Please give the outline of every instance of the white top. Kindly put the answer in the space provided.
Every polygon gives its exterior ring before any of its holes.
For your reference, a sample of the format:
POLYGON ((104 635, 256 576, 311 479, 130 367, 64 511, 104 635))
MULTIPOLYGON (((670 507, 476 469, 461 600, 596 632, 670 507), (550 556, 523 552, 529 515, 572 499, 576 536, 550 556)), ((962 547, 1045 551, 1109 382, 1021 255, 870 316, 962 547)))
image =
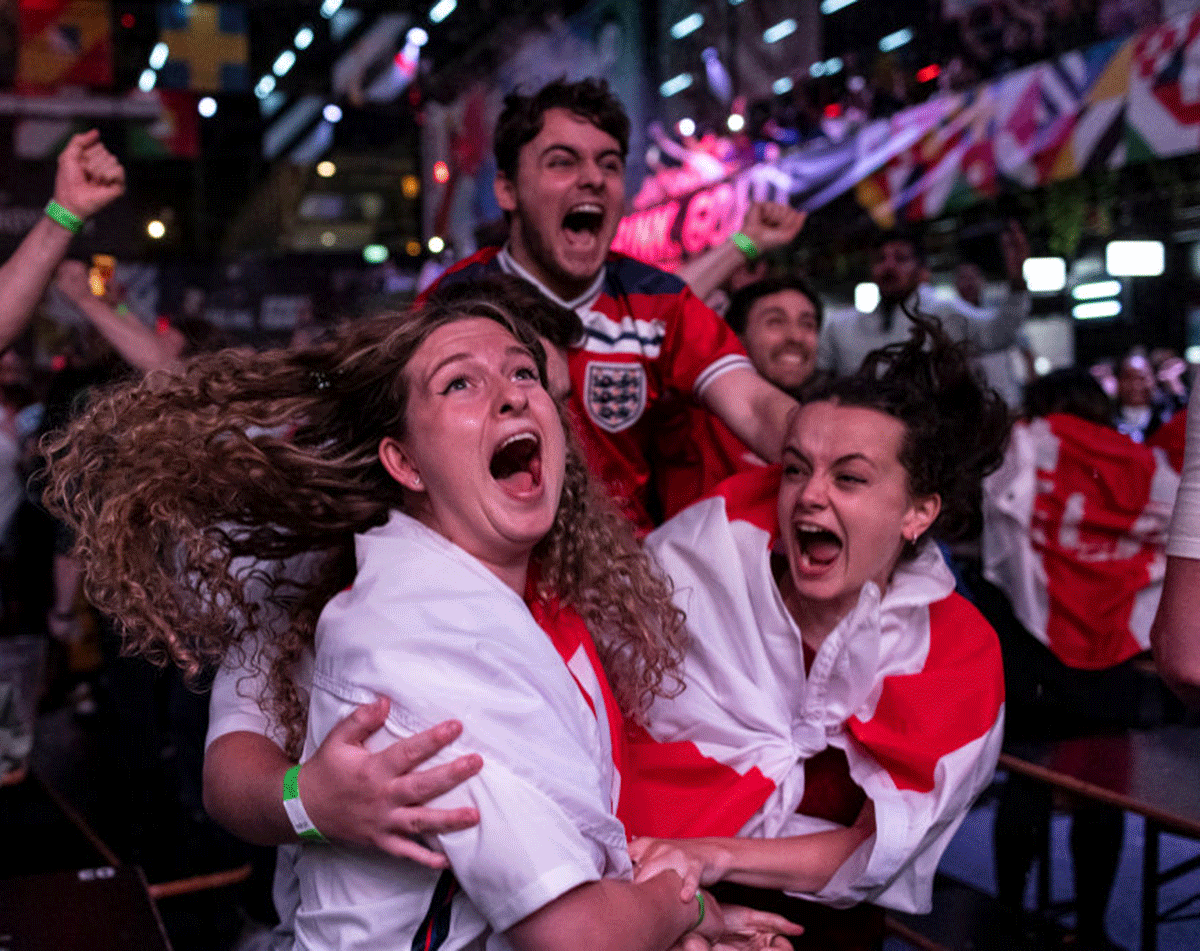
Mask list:
MULTIPOLYGON (((605 737, 608 720, 598 721, 565 664, 520 597, 470 555, 406 515, 395 512, 387 524, 357 537, 358 567, 355 583, 326 606, 318 625, 306 755, 310 755, 331 728, 358 705, 386 693, 393 701, 387 724, 366 744, 374 751, 453 716, 464 722, 463 736, 430 762, 443 763, 470 751, 484 755, 481 773, 429 803, 436 808, 477 807, 482 819, 477 827, 431 837, 431 845, 449 856, 459 890, 443 909, 447 937, 441 950, 508 948, 502 932, 570 889, 604 877, 631 877, 623 825, 614 817, 615 770, 605 737)), ((298 864, 302 902, 296 921, 297 947, 313 949, 407 948, 445 898, 443 873, 364 849, 328 844, 303 844, 298 864)))
POLYGON ((1176 499, 1166 550, 1168 556, 1200 559, 1200 385, 1194 385, 1189 399, 1186 436, 1186 445, 1181 481, 1176 499))
POLYGON ((806 760, 830 746, 845 751, 852 778, 874 803, 877 832, 846 861, 820 893, 802 896, 840 907, 866 900, 907 912, 928 911, 936 863, 975 797, 990 783, 1002 741, 1002 675, 996 637, 977 614, 953 594, 954 580, 935 545, 926 542, 915 561, 899 567, 883 596, 872 582, 864 586, 857 606, 830 632, 806 673, 800 630, 783 602, 770 567, 770 531, 727 510, 727 499, 718 496, 695 503, 651 534, 645 545, 670 576, 692 640, 685 662, 686 689, 675 698, 657 698, 650 711, 650 732, 662 741, 692 741, 700 752, 743 773, 755 768, 775 784, 775 790, 739 834, 763 838, 801 835, 834 827, 830 822, 796 813, 804 792, 806 760), (931 605, 953 599, 951 629, 931 627, 931 605), (869 743, 886 735, 898 738, 888 767, 869 743), (943 697, 940 711, 922 710, 919 697, 943 697), (917 686, 914 700, 904 683, 917 686))
MULTIPOLYGON (((948 298, 937 296, 929 286, 921 285, 908 301, 908 307, 939 318, 946 333, 954 340, 968 340, 984 353, 1006 349, 1016 342, 1022 324, 1029 313, 1030 299, 1028 293, 1009 291, 995 309, 977 308, 956 297, 948 298)), ((828 313, 822 328, 818 349, 817 366, 841 376, 856 372, 869 352, 883 346, 908 340, 912 321, 897 307, 890 329, 884 330, 884 316, 881 305, 869 315, 852 309, 828 313)))

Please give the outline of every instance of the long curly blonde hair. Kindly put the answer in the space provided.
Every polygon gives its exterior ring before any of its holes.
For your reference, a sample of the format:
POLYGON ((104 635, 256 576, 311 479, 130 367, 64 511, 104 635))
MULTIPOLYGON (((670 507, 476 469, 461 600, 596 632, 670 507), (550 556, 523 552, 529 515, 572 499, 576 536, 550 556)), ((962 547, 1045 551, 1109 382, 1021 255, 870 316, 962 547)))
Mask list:
MULTIPOLYGON (((376 451, 385 435, 403 440, 409 383, 404 369, 426 338, 440 326, 471 317, 497 320, 534 353, 545 386, 545 356, 534 329, 507 307, 504 287, 481 285, 466 292, 462 287, 407 314, 387 314, 352 325, 324 345, 262 353, 231 350, 196 358, 177 374, 157 374, 103 393, 63 431, 46 438, 48 508, 73 528, 87 595, 98 609, 116 618, 127 650, 162 664, 172 660, 193 677, 219 663, 230 650, 244 651, 243 662, 267 673, 267 695, 259 700, 295 755, 302 744, 306 717, 305 690, 294 680, 297 663, 312 646, 317 618, 325 602, 354 579, 353 535, 386 522, 390 510, 405 508, 404 490, 385 471, 376 451), (303 576, 277 570, 280 561, 303 555, 311 561, 303 576)), ((622 711, 637 720, 654 694, 676 692, 685 636, 666 581, 638 546, 627 523, 593 485, 563 415, 569 443, 565 483, 555 523, 533 552, 539 596, 578 610, 590 630, 622 711)))

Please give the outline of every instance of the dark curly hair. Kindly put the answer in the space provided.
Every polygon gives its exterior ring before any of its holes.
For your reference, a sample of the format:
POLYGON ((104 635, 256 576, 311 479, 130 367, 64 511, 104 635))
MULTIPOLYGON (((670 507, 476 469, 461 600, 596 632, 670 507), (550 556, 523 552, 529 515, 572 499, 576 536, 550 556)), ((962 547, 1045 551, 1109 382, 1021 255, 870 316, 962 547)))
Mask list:
POLYGON ((1025 413, 1030 419, 1057 413, 1069 414, 1112 429, 1114 408, 1111 399, 1097 380, 1087 369, 1076 367, 1059 368, 1028 382, 1025 387, 1023 403, 1025 413))
POLYGON ((531 95, 514 92, 507 95, 493 135, 494 151, 498 170, 512 181, 516 177, 520 150, 541 132, 546 111, 553 108, 561 108, 580 116, 617 140, 623 160, 627 154, 631 123, 622 104, 610 90, 605 79, 589 78, 571 83, 561 76, 531 95))
POLYGON ((950 541, 967 536, 979 523, 980 490, 982 479, 1002 463, 1010 427, 1010 413, 1001 395, 984 383, 971 365, 968 346, 951 340, 934 317, 910 312, 913 327, 910 339, 869 352, 858 372, 850 376, 822 381, 806 394, 806 401, 833 400, 843 405, 877 410, 902 422, 906 430, 898 458, 908 474, 910 492, 916 496, 939 495, 942 508, 929 531, 937 538, 950 541))

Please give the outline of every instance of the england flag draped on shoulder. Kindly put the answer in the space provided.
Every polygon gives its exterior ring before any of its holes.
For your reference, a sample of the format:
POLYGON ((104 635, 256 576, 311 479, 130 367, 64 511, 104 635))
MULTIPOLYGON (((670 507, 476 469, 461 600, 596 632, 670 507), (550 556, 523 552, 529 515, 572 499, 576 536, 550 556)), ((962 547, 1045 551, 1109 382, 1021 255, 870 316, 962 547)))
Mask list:
POLYGON ((771 572, 771 553, 778 535, 776 511, 780 471, 773 467, 727 479, 712 496, 693 505, 647 537, 647 547, 674 581, 677 605, 685 612, 692 641, 686 663, 687 688, 675 698, 657 700, 650 713, 649 730, 657 741, 690 744, 698 757, 720 764, 762 792, 752 812, 739 817, 741 835, 764 837, 800 835, 832 827, 829 822, 796 813, 804 794, 806 760, 830 746, 844 750, 852 777, 874 804, 878 832, 845 863, 820 894, 803 896, 840 906, 868 900, 899 910, 928 911, 936 863, 972 801, 991 779, 1002 738, 1003 678, 996 636, 969 603, 953 593, 954 581, 935 545, 924 543, 915 559, 899 567, 886 593, 868 583, 854 609, 825 640, 806 673, 800 631, 783 604, 771 572))
POLYGON ((1138 444, 1117 431, 1070 415, 1053 414, 1014 426, 1004 465, 985 481, 984 571, 989 579, 1008 594, 1017 618, 1067 666, 1091 671, 1111 667, 1149 648, 1149 630, 1159 602, 1165 565, 1165 535, 1180 480, 1161 450, 1138 444))

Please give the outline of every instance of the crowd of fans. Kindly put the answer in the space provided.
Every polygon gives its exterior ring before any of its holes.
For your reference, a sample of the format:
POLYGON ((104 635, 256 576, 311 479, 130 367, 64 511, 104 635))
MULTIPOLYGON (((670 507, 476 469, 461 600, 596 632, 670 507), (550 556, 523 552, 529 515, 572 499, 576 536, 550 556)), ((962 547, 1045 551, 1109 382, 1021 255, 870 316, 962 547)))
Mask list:
MULTIPOLYGON (((70 697, 109 755, 102 807, 124 853, 164 877, 245 855, 212 819, 246 841, 278 848, 277 929, 242 946, 340 946, 345 936, 416 946, 440 932, 468 942, 502 932, 515 948, 724 946, 881 948, 884 909, 928 910, 937 860, 975 798, 992 780, 1008 712, 1010 735, 1064 735, 1110 724, 1151 726, 1187 715, 1145 660, 1168 523, 1183 457, 1187 372, 1175 354, 1134 350, 1110 366, 1018 380, 1005 398, 970 361, 1025 346, 1027 240, 1016 222, 1003 229, 1004 286, 993 307, 964 274, 961 296, 932 295, 921 240, 901 230, 878 234, 870 262, 880 304, 871 312, 826 309, 819 290, 770 254, 803 239, 804 214, 770 203, 752 204, 739 231, 673 275, 608 251, 623 211, 628 118, 602 81, 584 80, 508 97, 496 131, 497 198, 511 221, 508 240, 453 266, 410 311, 390 313, 266 352, 220 350, 220 335, 146 324, 63 257, 82 220, 122 194, 124 170, 90 132, 64 150, 49 212, 0 271, 0 373, 5 633, 35 633, 55 646, 48 706, 70 697), (74 355, 41 393, 19 356, 21 335, 50 281, 85 321, 101 354, 74 355), (1112 610, 1092 617, 1097 571, 1112 610)), ((1076 849, 1079 951, 1112 947, 1103 921, 1121 842, 1110 810, 1075 815, 1088 847, 1076 849)), ((1005 822, 1050 806, 1013 782, 998 821, 1001 897, 1020 915, 1029 856, 1005 822)), ((212 914, 206 935, 175 933, 177 948, 233 943, 244 919, 212 914)))

